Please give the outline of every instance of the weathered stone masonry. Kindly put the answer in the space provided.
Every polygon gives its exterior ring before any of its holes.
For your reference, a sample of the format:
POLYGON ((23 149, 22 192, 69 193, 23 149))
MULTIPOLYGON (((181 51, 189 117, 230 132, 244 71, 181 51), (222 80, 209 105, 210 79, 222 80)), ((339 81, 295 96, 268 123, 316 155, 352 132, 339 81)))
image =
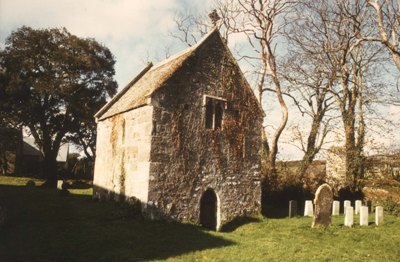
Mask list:
MULTIPOLYGON (((217 227, 239 215, 259 213, 261 196, 260 181, 260 164, 261 128, 263 116, 255 97, 218 32, 214 30, 197 45, 180 55, 149 70, 143 77, 149 74, 156 75, 155 70, 164 70, 163 67, 175 67, 172 73, 167 71, 160 86, 147 93, 144 105, 120 112, 112 105, 108 111, 114 111, 119 113, 103 119, 99 115, 97 155, 94 181, 95 187, 94 196, 99 198, 122 195, 127 198, 136 197, 142 202, 144 211, 152 218, 170 218, 180 221, 200 222, 200 200, 204 192, 210 188, 214 190, 218 198, 217 219, 217 227), (219 113, 215 108, 213 122, 217 126, 217 114, 222 114, 221 128, 206 128, 207 106, 210 101, 217 101, 219 113), (177 67, 177 61, 182 63, 177 67)), ((139 81, 136 85, 141 88, 139 81)))

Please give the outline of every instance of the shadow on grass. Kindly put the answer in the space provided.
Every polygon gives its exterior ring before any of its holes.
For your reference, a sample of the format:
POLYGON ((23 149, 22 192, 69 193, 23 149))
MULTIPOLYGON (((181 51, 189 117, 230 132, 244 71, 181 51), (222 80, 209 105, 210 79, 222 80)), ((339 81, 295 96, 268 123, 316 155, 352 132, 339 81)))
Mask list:
POLYGON ((77 180, 75 181, 73 181, 69 186, 68 184, 68 189, 88 189, 92 187, 93 186, 89 183, 85 181, 77 180))
POLYGON ((265 205, 263 208, 262 213, 264 217, 277 219, 278 218, 284 218, 288 217, 288 208, 282 208, 283 205, 279 206, 279 207, 272 205, 265 205))
POLYGON ((6 224, 0 230, 0 253, 1 261, 140 261, 169 258, 202 250, 234 245, 234 242, 221 238, 194 225, 156 221, 149 221, 139 217, 131 218, 121 204, 110 202, 94 202, 89 195, 70 195, 66 197, 61 197, 56 190, 34 187, 8 186, 0 185, 0 206, 6 207, 8 211, 8 218, 6 224))
POLYGON ((225 224, 221 227, 221 231, 224 232, 232 232, 236 230, 238 228, 242 226, 251 223, 255 223, 260 222, 262 221, 258 218, 254 217, 238 217, 233 220, 225 224))

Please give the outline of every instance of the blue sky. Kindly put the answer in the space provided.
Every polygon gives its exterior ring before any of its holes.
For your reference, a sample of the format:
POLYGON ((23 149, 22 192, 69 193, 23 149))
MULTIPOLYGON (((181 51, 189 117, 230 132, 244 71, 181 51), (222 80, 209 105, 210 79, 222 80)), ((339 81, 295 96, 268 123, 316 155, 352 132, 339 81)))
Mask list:
POLYGON ((173 20, 175 14, 186 9, 203 9, 208 1, 172 0, 153 0, 149 1, 141 0, 65 0, 61 1, 55 0, 0 0, 0 45, 4 46, 5 39, 12 31, 24 25, 30 26, 34 28, 61 27, 66 27, 69 32, 80 37, 89 37, 94 38, 108 47, 116 58, 116 79, 120 86, 126 84, 144 65, 149 57, 152 60, 163 57, 164 47, 168 46, 174 53, 185 47, 168 35, 169 31, 173 30, 175 26, 173 20))

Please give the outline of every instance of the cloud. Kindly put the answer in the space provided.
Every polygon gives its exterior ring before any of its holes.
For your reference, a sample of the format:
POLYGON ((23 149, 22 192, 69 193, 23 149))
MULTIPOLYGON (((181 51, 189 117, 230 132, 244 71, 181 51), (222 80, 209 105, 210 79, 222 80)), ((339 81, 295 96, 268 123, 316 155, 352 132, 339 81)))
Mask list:
POLYGON ((73 0, 58 1, 50 0, 33 0, 29 1, 19 0, 0 0, 0 46, 4 45, 5 38, 10 35, 12 31, 24 25, 35 28, 64 27, 70 32, 80 37, 87 37, 94 38, 108 47, 116 57, 116 78, 121 87, 126 84, 143 65, 143 61, 147 51, 151 54, 158 50, 171 39, 167 39, 168 30, 174 26, 172 17, 176 11, 182 8, 182 1, 176 0, 154 0, 150 1, 136 0, 87 0, 83 1, 73 0))

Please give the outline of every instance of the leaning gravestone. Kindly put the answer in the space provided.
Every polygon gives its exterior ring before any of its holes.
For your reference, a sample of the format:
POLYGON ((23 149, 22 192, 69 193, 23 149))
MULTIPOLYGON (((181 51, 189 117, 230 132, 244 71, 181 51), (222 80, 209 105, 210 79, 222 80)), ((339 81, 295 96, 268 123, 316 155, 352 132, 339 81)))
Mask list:
POLYGON ((297 201, 293 200, 292 200, 290 201, 289 202, 289 218, 291 218, 297 216, 297 201))
POLYGON ((313 220, 312 227, 316 227, 320 226, 325 227, 325 228, 330 226, 331 222, 331 216, 333 199, 333 195, 331 187, 327 184, 323 184, 317 189, 314 201, 315 207, 314 219, 313 220))

